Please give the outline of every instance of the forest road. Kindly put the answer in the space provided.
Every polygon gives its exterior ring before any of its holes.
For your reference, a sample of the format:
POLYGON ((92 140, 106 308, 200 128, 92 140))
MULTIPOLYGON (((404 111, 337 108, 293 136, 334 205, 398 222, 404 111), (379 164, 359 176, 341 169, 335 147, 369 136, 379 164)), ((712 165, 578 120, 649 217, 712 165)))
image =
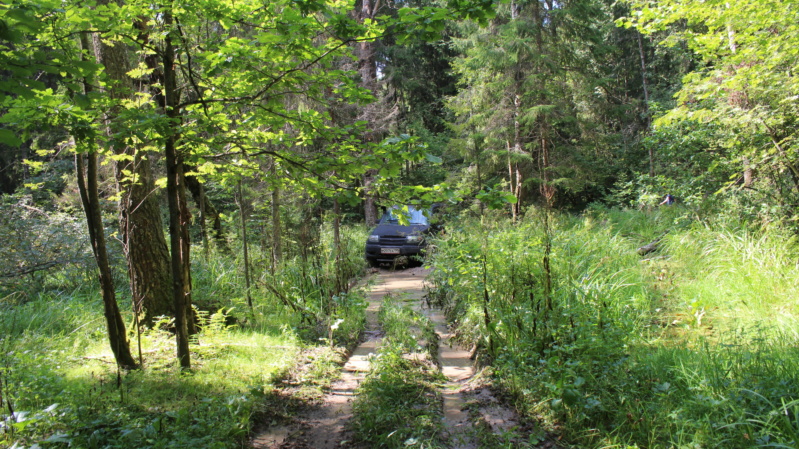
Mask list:
MULTIPOLYGON (((252 449, 363 449, 354 443, 351 432, 347 426, 352 417, 352 402, 358 386, 369 370, 369 358, 380 346, 382 335, 377 316, 383 297, 389 294, 402 297, 412 308, 427 316, 433 323, 440 340, 438 357, 441 369, 448 381, 442 386, 444 436, 450 449, 469 449, 516 446, 494 445, 511 442, 498 440, 519 438, 519 419, 514 411, 501 403, 494 395, 486 383, 473 380, 475 372, 469 351, 457 344, 446 323, 445 315, 440 309, 426 307, 424 282, 429 270, 420 267, 401 270, 377 270, 369 290, 364 339, 352 353, 342 368, 340 377, 323 397, 320 403, 291 425, 273 427, 253 436, 251 444, 252 449)), ((548 447, 547 445, 525 447, 548 447)))
POLYGON ((416 303, 420 303, 424 294, 423 283, 428 270, 421 268, 413 268, 404 270, 376 270, 367 297, 366 322, 363 340, 351 354, 342 368, 340 377, 323 397, 319 405, 300 417, 299 422, 291 425, 273 427, 253 436, 251 443, 252 449, 340 449, 346 447, 355 447, 350 444, 352 437, 346 425, 352 417, 352 402, 356 389, 369 370, 369 357, 377 352, 382 338, 377 315, 384 296, 401 293, 407 297, 417 299, 416 303))

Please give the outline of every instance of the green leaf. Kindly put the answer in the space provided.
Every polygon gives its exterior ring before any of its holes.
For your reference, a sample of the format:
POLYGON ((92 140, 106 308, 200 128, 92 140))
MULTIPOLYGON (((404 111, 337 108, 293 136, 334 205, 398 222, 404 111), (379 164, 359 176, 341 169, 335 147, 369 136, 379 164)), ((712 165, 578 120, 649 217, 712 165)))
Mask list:
POLYGON ((0 129, 0 143, 5 145, 14 147, 18 147, 22 144, 22 140, 19 139, 16 134, 11 131, 7 129, 0 129))
POLYGON ((74 96, 75 103, 82 109, 87 109, 91 107, 91 101, 89 97, 87 95, 83 94, 78 94, 74 96))
POLYGON ((44 440, 44 442, 51 443, 70 443, 73 441, 72 440, 69 436, 69 434, 61 433, 57 433, 44 440))
POLYGON ((443 161, 441 157, 435 156, 428 153, 429 154, 425 154, 425 156, 426 160, 432 163, 439 164, 441 164, 443 161))

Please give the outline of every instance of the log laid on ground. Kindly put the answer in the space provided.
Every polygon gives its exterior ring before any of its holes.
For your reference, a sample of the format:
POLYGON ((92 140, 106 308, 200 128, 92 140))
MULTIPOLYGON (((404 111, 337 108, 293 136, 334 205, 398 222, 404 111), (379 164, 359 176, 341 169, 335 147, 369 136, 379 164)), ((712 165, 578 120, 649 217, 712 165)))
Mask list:
POLYGON ((650 243, 646 245, 642 246, 637 249, 638 254, 642 256, 648 254, 657 250, 659 243, 663 238, 663 237, 670 231, 666 230, 656 239, 650 243))

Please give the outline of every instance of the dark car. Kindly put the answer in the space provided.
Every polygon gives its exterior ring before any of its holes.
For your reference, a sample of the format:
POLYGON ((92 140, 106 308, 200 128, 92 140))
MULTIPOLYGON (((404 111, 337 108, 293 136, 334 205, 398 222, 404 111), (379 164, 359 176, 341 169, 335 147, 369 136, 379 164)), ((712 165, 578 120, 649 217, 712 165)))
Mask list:
POLYGON ((418 256, 422 254, 426 245, 425 237, 430 229, 429 215, 411 206, 407 206, 407 212, 403 206, 393 206, 386 211, 368 237, 365 252, 365 258, 371 266, 377 266, 382 263, 396 263, 401 257, 406 264, 414 256, 418 256))

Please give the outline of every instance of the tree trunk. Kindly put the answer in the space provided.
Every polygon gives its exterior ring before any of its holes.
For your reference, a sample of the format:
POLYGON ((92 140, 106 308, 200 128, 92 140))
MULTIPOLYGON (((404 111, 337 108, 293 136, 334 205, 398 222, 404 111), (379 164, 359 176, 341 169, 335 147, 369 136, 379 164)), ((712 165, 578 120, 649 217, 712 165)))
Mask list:
MULTIPOLYGON (((98 268, 100 285, 109 340, 117 365, 125 369, 139 368, 131 354, 125 328, 116 298, 116 293, 107 252, 99 198, 97 176, 97 153, 92 150, 88 156, 89 160, 87 168, 84 163, 83 155, 76 153, 75 162, 77 181, 80 196, 87 222, 88 230, 93 252, 98 268)), ((80 43, 84 51, 89 51, 89 43, 87 33, 80 33, 80 43)), ((89 94, 91 90, 91 84, 88 79, 83 79, 84 94, 89 94)), ((85 53, 80 57, 83 61, 85 53)))
MULTIPOLYGON (((377 70, 375 56, 375 50, 376 42, 372 40, 365 40, 357 44, 358 70, 361 79, 360 86, 369 90, 377 97, 377 70)), ((377 174, 378 170, 368 170, 363 176, 364 198, 364 218, 367 226, 372 226, 377 220, 377 209, 373 192, 372 185, 377 174)), ((361 0, 360 8, 357 13, 358 21, 362 23, 367 20, 374 19, 380 0, 361 0)), ((371 142, 379 140, 374 128, 370 126, 370 133, 365 140, 371 142)), ((376 118, 367 114, 367 119, 371 122, 376 118)))
MULTIPOLYGON (((183 157, 175 148, 178 139, 179 113, 177 108, 178 96, 175 68, 175 53, 171 38, 168 33, 164 38, 163 63, 164 88, 163 95, 164 111, 169 120, 165 138, 165 151, 169 213, 169 227, 171 254, 171 265, 173 280, 173 299, 174 303, 177 350, 177 356, 181 369, 191 369, 188 335, 193 327, 193 321, 190 325, 191 296, 189 270, 188 212, 186 204, 183 157)), ((163 15, 165 27, 169 30, 173 24, 172 12, 167 8, 163 15)))
POLYGON ((377 208, 374 196, 372 194, 372 190, 371 186, 374 180, 376 174, 376 170, 369 170, 364 176, 364 219, 368 227, 374 226, 377 221, 377 208))
POLYGON ((334 209, 333 238, 333 243, 335 254, 336 278, 336 295, 344 291, 345 291, 346 280, 343 279, 343 274, 341 268, 341 258, 342 250, 341 246, 340 229, 341 220, 340 213, 340 205, 338 199, 334 197, 334 209))
POLYGON ((752 187, 754 180, 754 170, 752 169, 750 161, 748 157, 744 157, 743 160, 744 169, 743 173, 744 183, 744 187, 748 188, 752 187))
MULTIPOLYGON (((272 252, 271 271, 273 275, 282 258, 282 236, 280 210, 280 187, 279 183, 275 182, 271 196, 271 208, 272 230, 272 252)), ((273 179, 277 180, 277 172, 276 161, 273 160, 270 172, 273 179)))
POLYGON ((104 231, 99 203, 97 180, 97 154, 93 152, 88 155, 88 171, 84 166, 83 154, 76 154, 76 171, 80 195, 87 221, 88 229, 92 247, 99 273, 99 278, 109 341, 117 364, 124 369, 139 368, 131 354, 123 320, 117 304, 114 285, 106 248, 104 231))
MULTIPOLYGON (((120 194, 119 209, 121 234, 124 246, 135 313, 144 313, 142 322, 146 325, 152 325, 154 317, 165 315, 171 316, 174 312, 171 297, 171 279, 169 269, 169 258, 155 185, 153 179, 150 160, 134 147, 120 143, 125 140, 116 138, 127 131, 127 125, 120 122, 115 108, 105 112, 105 129, 109 145, 115 154, 126 157, 116 158, 115 169, 117 188, 120 194)), ((126 47, 120 43, 110 46, 94 34, 94 48, 97 61, 104 66, 104 70, 110 81, 107 85, 109 96, 117 101, 132 96, 133 82, 127 74, 130 70, 126 47)), ((99 0, 98 5, 109 5, 109 0, 99 0)))
POLYGON ((518 148, 516 143, 512 144, 508 141, 506 141, 507 150, 508 178, 509 192, 516 197, 516 201, 510 205, 512 220, 515 224, 520 214, 520 210, 522 187, 522 174, 518 162, 515 161, 515 149, 518 148))
POLYGON ((241 223, 241 236, 243 252, 244 264, 245 285, 247 302, 251 312, 253 311, 253 306, 250 289, 250 273, 248 249, 247 227, 246 210, 245 211, 242 183, 241 179, 238 183, 238 193, 237 197, 241 223))
POLYGON ((545 199, 547 208, 550 209, 554 206, 555 187, 550 182, 550 170, 551 166, 549 150, 548 132, 548 128, 545 123, 542 123, 540 130, 541 135, 540 139, 541 153, 541 167, 543 183, 541 189, 542 195, 545 199))
MULTIPOLYGON (((743 157, 743 169, 744 187, 749 188, 753 186, 754 180, 754 171, 751 166, 751 162, 748 157, 743 157)), ((737 50, 736 36, 735 31, 731 24, 727 24, 727 31, 728 47, 731 53, 736 54, 737 50)), ((732 99, 742 96, 740 95, 734 95, 735 92, 731 92, 730 98, 732 99)), ((737 107, 745 107, 741 104, 738 104, 737 107)), ((734 72, 736 68, 730 68, 730 70, 734 72)))
POLYGON ((138 155, 130 165, 138 165, 134 170, 142 177, 141 182, 126 182, 122 173, 126 168, 118 166, 116 172, 122 195, 120 203, 120 223, 126 254, 132 294, 137 313, 144 312, 143 321, 144 325, 151 325, 155 317, 164 315, 171 316, 175 313, 171 299, 171 278, 169 268, 169 257, 160 214, 160 208, 156 199, 149 164, 138 155))
MULTIPOLYGON (((481 167, 480 160, 480 153, 483 149, 475 142, 475 153, 474 157, 477 181, 477 190, 480 191, 484 188, 483 184, 481 167)), ((485 212, 485 204, 481 201, 479 201, 480 215, 483 216, 485 212)))
MULTIPOLYGON (((642 36, 640 32, 636 31, 638 43, 640 62, 641 69, 642 85, 644 96, 644 111, 646 119, 646 128, 645 132, 648 132, 650 128, 649 101, 648 87, 646 77, 646 63, 643 48, 642 36)), ((649 145, 648 156, 649 154, 649 176, 653 179, 655 175, 654 162, 654 149, 652 145, 649 145)))
MULTIPOLYGON (((524 144, 523 146, 520 118, 521 114, 521 97, 519 93, 521 90, 521 71, 517 69, 514 75, 514 80, 516 84, 514 98, 514 132, 513 151, 514 155, 522 155, 524 144)), ((516 199, 512 207, 513 222, 515 223, 519 217, 520 213, 520 207, 522 199, 522 174, 517 161, 514 161, 514 176, 511 182, 511 189, 516 199)))
MULTIPOLYGON (((195 203, 203 212, 204 217, 210 218, 212 223, 213 235, 218 249, 225 253, 230 252, 225 235, 220 215, 217 209, 205 194, 205 187, 195 176, 185 176, 186 185, 195 203)), ((206 219, 202 219, 204 225, 206 219)), ((193 168, 188 171, 194 171, 193 168)))

